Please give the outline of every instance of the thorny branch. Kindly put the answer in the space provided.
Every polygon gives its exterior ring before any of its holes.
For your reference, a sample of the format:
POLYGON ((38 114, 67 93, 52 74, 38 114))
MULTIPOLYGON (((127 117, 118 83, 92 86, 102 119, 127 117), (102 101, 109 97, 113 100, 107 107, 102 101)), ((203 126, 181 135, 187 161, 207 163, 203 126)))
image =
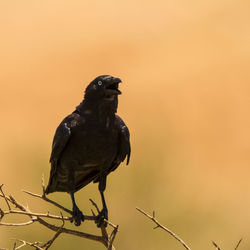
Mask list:
MULTIPOLYGON (((170 230, 158 222, 155 217, 155 211, 153 211, 153 215, 152 216, 148 214, 139 208, 136 208, 138 211, 154 222, 157 225, 153 228, 155 229, 158 228, 162 228, 163 230, 167 232, 172 236, 178 241, 180 242, 185 249, 190 250, 191 250, 191 248, 187 246, 187 244, 178 236, 170 230)), ((213 240, 212 242, 213 246, 218 250, 222 250, 213 240)), ((242 239, 241 238, 234 249, 235 250, 237 250, 239 246, 242 241, 242 239)))
POLYGON ((221 250, 219 246, 213 241, 212 242, 213 246, 217 249, 215 250, 221 250))
MULTIPOLYGON (((37 213, 31 212, 29 208, 24 206, 15 199, 12 195, 6 196, 3 190, 3 183, 0 187, 0 198, 3 198, 9 210, 4 211, 1 207, 0 210, 0 226, 27 226, 37 222, 51 230, 55 232, 52 238, 45 243, 44 244, 38 241, 33 243, 20 239, 15 239, 13 250, 16 250, 26 246, 32 247, 38 250, 46 250, 52 246, 55 241, 62 233, 69 234, 79 237, 87 239, 96 241, 102 243, 106 249, 111 250, 115 250, 113 243, 115 239, 116 235, 118 231, 118 224, 117 226, 108 221, 105 222, 113 229, 110 235, 109 235, 105 226, 104 225, 100 227, 101 235, 95 235, 86 233, 81 231, 73 230, 65 228, 65 222, 72 221, 72 211, 66 208, 60 204, 46 197, 45 193, 44 178, 42 178, 42 189, 43 191, 42 195, 23 190, 26 194, 40 199, 51 204, 56 207, 69 214, 71 216, 64 216, 60 210, 60 215, 51 215, 49 212, 45 213, 37 213), (30 220, 23 223, 10 223, 2 222, 2 219, 10 214, 14 214, 23 215, 29 216, 30 220), (57 226, 49 223, 42 218, 48 219, 52 219, 62 222, 61 226, 57 226), (15 207, 16 209, 11 208, 15 207)), ((140 209, 136 208, 137 210, 155 223, 156 225, 153 229, 160 228, 167 232, 172 236, 178 241, 179 241, 186 250, 191 250, 183 240, 178 236, 170 230, 161 224, 156 220, 154 210, 152 216, 140 209)), ((92 216, 85 216, 85 220, 96 221, 96 215, 91 208, 92 216)), ((98 213, 100 212, 98 206, 94 201, 90 199, 90 201, 98 213)), ((214 247, 218 250, 222 249, 214 242, 212 242, 214 247)), ((241 238, 234 249, 237 250, 242 240, 241 238)), ((8 250, 4 248, 0 248, 0 250, 8 250)))
MULTIPOLYGON (((9 210, 4 211, 0 207, 0 226, 26 226, 30 225, 34 223, 38 223, 55 232, 52 238, 43 244, 37 241, 33 243, 20 239, 16 239, 14 245, 13 250, 19 249, 25 246, 30 246, 36 249, 42 250, 46 250, 52 246, 55 241, 62 233, 74 235, 83 238, 96 241, 101 243, 109 250, 115 250, 113 243, 118 230, 118 227, 107 221, 106 221, 109 226, 112 227, 112 231, 110 235, 109 235, 105 226, 101 226, 100 229, 101 235, 96 235, 83 232, 79 230, 73 230, 65 227, 66 222, 72 221, 72 211, 68 209, 56 202, 52 200, 47 198, 45 194, 44 182, 44 178, 42 178, 42 188, 43 192, 42 195, 29 192, 30 191, 23 191, 30 195, 41 199, 59 208, 65 212, 66 212, 71 216, 63 216, 62 212, 60 212, 60 215, 52 215, 48 212, 49 213, 38 213, 32 212, 29 208, 24 206, 14 198, 11 195, 7 196, 3 191, 3 183, 0 187, 0 198, 3 198, 9 210), (2 222, 3 218, 8 216, 9 214, 13 214, 24 215, 28 216, 30 220, 23 223, 10 223, 2 222), (45 219, 51 219, 62 222, 61 226, 54 225, 46 221, 45 219)), ((93 216, 85 216, 85 220, 96 221, 96 216, 92 209, 93 216)), ((95 203, 91 200, 92 206, 93 204, 96 209, 98 213, 99 209, 95 203)))
MULTIPOLYGON (((213 240, 212 242, 213 246, 217 249, 215 250, 222 250, 213 240)), ((233 249, 236 250, 237 250, 239 246, 242 241, 242 239, 240 239, 237 244, 235 248, 233 249)))
POLYGON ((169 229, 165 227, 156 220, 155 216, 155 212, 153 212, 153 216, 151 216, 142 210, 138 208, 136 208, 138 211, 147 217, 151 220, 156 224, 156 227, 153 229, 160 228, 161 228, 167 232, 183 245, 185 249, 190 250, 191 250, 191 248, 187 246, 187 244, 178 236, 170 230, 169 229))
POLYGON ((240 239, 235 248, 235 250, 237 250, 239 246, 242 241, 242 239, 240 239))

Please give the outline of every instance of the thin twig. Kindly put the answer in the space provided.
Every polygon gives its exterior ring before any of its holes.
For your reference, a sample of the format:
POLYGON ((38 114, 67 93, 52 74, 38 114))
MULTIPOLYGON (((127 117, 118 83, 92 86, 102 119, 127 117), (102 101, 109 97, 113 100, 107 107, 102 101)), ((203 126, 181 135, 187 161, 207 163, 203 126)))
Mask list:
MULTIPOLYGON (((107 246, 107 242, 104 240, 102 236, 100 236, 94 235, 79 231, 65 228, 62 228, 62 233, 64 233, 76 236, 83 238, 89 239, 90 240, 97 241, 102 243, 106 246, 107 246)), ((60 228, 60 227, 54 225, 49 223, 44 220, 40 218, 38 218, 38 222, 44 226, 55 232, 57 232, 60 228)))
POLYGON ((100 211, 96 203, 91 199, 89 199, 92 204, 96 209, 99 215, 100 211))
MULTIPOLYGON (((68 209, 56 202, 48 198, 46 197, 48 196, 39 195, 41 194, 36 194, 26 190, 21 190, 27 194, 31 195, 31 196, 39 198, 59 208, 72 215, 73 214, 71 210, 68 209)), ((83 215, 85 216, 85 220, 94 220, 97 218, 94 216, 83 215)))
MULTIPOLYGON (((4 215, 9 214, 19 214, 31 216, 44 217, 52 219, 62 220, 61 216, 53 215, 48 214, 50 213, 45 214, 39 213, 27 212, 23 211, 12 210, 4 212, 6 214, 4 215)), ((63 219, 66 221, 70 220, 69 221, 72 219, 69 217, 65 217, 63 219)))
MULTIPOLYGON (((5 214, 3 210, 0 208, 0 221, 1 221, 5 214)), ((0 249, 1 250, 1 247, 0 249)))
MULTIPOLYGON (((91 199, 89 199, 92 204, 96 209, 99 214, 100 212, 100 211, 96 203, 91 199)), ((105 222, 114 228, 118 227, 107 220, 105 219, 104 219, 104 223, 105 222)), ((96 220, 96 216, 97 217, 92 209, 91 210, 91 211, 93 215, 95 218, 96 220)))
POLYGON ((239 246, 243 239, 241 238, 237 244, 235 248, 235 250, 237 250, 239 246))
MULTIPOLYGON (((17 247, 15 247, 15 244, 13 249, 16 250, 21 248, 25 246, 30 246, 35 248, 36 249, 41 250, 45 250, 41 247, 37 245, 41 242, 37 242, 31 243, 24 240, 18 239, 15 240, 18 241, 22 243, 23 244, 17 247)), ((15 243, 16 245, 16 242, 15 243)))
MULTIPOLYGON (((16 240, 14 243, 13 250, 17 249, 16 248, 16 240)), ((1 250, 1 249, 0 248, 0 250, 1 250)))
POLYGON ((159 223, 155 218, 155 212, 153 212, 153 216, 151 216, 139 208, 136 208, 138 211, 147 217, 151 220, 156 224, 156 228, 161 228, 167 232, 183 245, 187 250, 191 250, 191 248, 187 246, 187 244, 178 236, 170 230, 159 223))
POLYGON ((53 237, 53 238, 43 245, 42 247, 45 247, 46 250, 49 248, 58 237, 62 232, 62 228, 63 228, 65 223, 64 218, 62 214, 61 212, 61 214, 62 224, 60 228, 53 237))
POLYGON ((32 220, 27 222, 21 223, 6 223, 0 222, 0 225, 3 226, 26 226, 34 223, 34 220, 32 220))
POLYGON ((38 194, 33 193, 29 191, 23 190, 22 190, 23 192, 32 196, 35 197, 39 198, 47 202, 52 204, 57 207, 72 215, 72 211, 68 209, 56 202, 50 199, 45 196, 38 194))
MULTIPOLYGON (((104 218, 104 222, 105 222, 109 225, 115 229, 117 228, 117 225, 115 225, 112 223, 105 219, 104 218)), ((119 233, 119 230, 118 231, 119 233)))
POLYGON ((2 188, 4 184, 1 184, 0 186, 0 190, 5 200, 9 210, 11 210, 11 208, 9 203, 7 199, 5 194, 4 193, 2 188))
POLYGON ((41 195, 45 197, 45 187, 44 174, 42 174, 42 192, 44 193, 41 195))
POLYGON ((113 243, 115 238, 118 231, 118 227, 120 226, 117 225, 112 232, 110 236, 110 242, 109 243, 108 250, 112 250, 113 243))
POLYGON ((212 243, 217 250, 221 250, 219 246, 213 241, 212 242, 212 243))

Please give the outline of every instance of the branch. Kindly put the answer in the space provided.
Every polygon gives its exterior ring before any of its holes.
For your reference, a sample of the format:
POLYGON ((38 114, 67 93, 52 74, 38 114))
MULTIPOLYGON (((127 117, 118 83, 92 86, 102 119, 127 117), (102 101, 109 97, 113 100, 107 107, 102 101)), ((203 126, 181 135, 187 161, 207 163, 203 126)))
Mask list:
POLYGON ((192 249, 190 248, 189 248, 185 242, 178 236, 170 230, 159 223, 155 218, 155 212, 153 212, 153 216, 151 216, 142 210, 138 208, 136 208, 138 211, 147 217, 151 220, 156 224, 156 227, 153 229, 160 228, 161 228, 167 232, 183 245, 185 249, 190 250, 192 249))
POLYGON ((32 221, 30 221, 22 223, 5 223, 1 222, 0 225, 3 226, 26 226, 34 223, 33 219, 32 221))
POLYGON ((108 246, 108 250, 112 250, 113 248, 113 243, 115 238, 118 231, 118 224, 114 229, 110 236, 110 238, 111 238, 108 246))
POLYGON ((217 250, 221 250, 219 246, 213 241, 212 242, 212 243, 216 249, 217 250))
POLYGON ((240 239, 235 248, 235 250, 237 250, 239 246, 242 241, 242 239, 240 239))
POLYGON ((64 227, 65 221, 63 216, 61 212, 62 224, 62 226, 60 228, 53 237, 53 238, 43 245, 42 247, 45 247, 46 250, 49 248, 58 237, 62 232, 62 228, 64 227))
POLYGON ((59 208, 72 215, 72 211, 68 209, 56 202, 48 198, 44 195, 42 195, 36 194, 25 190, 21 190, 27 194, 31 195, 31 196, 39 198, 49 203, 50 203, 55 206, 59 208))
MULTIPOLYGON (((61 221, 62 217, 60 216, 54 215, 50 215, 49 211, 47 214, 37 213, 28 212, 15 210, 11 210, 9 211, 3 212, 6 214, 4 215, 9 214, 15 214, 28 215, 40 217, 44 217, 52 219, 60 219, 61 221)), ((63 217, 63 220, 68 221, 72 220, 71 219, 71 217, 63 217)))
MULTIPOLYGON (((44 180, 42 180, 42 187, 43 193, 42 195, 33 193, 28 191, 23 191, 30 195, 41 199, 50 204, 57 207, 71 215, 70 217, 64 216, 60 210, 60 215, 51 215, 49 212, 45 213, 40 213, 32 212, 29 208, 24 206, 19 202, 12 196, 6 196, 2 189, 3 185, 0 185, 0 198, 4 199, 8 208, 7 212, 0 208, 0 226, 26 226, 30 225, 34 223, 38 223, 52 231, 56 232, 51 239, 44 244, 39 242, 31 243, 27 241, 19 239, 16 239, 13 249, 19 249, 25 246, 30 246, 40 250, 47 250, 55 241, 63 233, 68 234, 87 239, 96 241, 101 243, 109 250, 115 250, 113 243, 117 233, 118 227, 107 221, 106 222, 109 226, 113 228, 111 234, 109 235, 106 228, 103 224, 99 229, 102 235, 97 235, 91 234, 77 230, 73 230, 65 227, 66 222, 72 221, 72 211, 66 208, 60 204, 54 201, 47 198, 44 192, 44 180), (24 216, 31 218, 27 222, 21 223, 10 223, 2 222, 1 220, 10 214, 14 214, 24 216), (51 219, 62 222, 61 226, 54 225, 46 221, 46 219, 51 219), (18 241, 22 245, 16 246, 18 241), (12 206, 17 207, 13 210, 12 206)), ((97 216, 93 214, 92 216, 85 216, 85 220, 95 221, 97 216)), ((98 212, 99 210, 98 206, 91 200, 93 206, 94 206, 98 212)))
MULTIPOLYGON (((221 249, 213 240, 212 243, 216 249, 217 250, 221 250, 221 249)), ((235 250, 237 250, 239 246, 242 241, 242 239, 240 239, 235 248, 235 250)))
POLYGON ((31 243, 24 240, 16 239, 13 249, 14 250, 20 249, 21 248, 25 246, 30 246, 35 248, 36 249, 41 250, 45 250, 42 248, 38 246, 40 245, 37 245, 41 242, 37 242, 31 243), (16 246, 17 242, 21 242, 22 244, 17 247, 16 246))
POLYGON ((6 197, 4 193, 2 188, 4 184, 1 184, 0 186, 0 190, 2 195, 4 198, 9 209, 10 211, 10 205, 7 198, 6 197))

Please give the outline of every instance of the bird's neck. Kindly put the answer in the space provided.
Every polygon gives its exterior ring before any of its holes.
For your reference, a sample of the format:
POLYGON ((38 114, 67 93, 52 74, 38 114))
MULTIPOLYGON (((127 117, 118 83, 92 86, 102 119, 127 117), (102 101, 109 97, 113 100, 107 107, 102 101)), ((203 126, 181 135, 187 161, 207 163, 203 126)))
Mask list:
POLYGON ((114 117, 117 110, 117 102, 113 101, 112 102, 100 100, 101 101, 95 101, 95 102, 84 99, 76 108, 80 114, 91 114, 98 117, 101 120, 106 120, 107 117, 114 117))

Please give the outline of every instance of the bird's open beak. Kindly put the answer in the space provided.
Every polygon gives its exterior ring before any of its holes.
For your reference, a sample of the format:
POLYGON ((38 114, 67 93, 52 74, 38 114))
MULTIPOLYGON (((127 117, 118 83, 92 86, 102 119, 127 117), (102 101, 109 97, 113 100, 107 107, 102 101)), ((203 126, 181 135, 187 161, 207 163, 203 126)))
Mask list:
POLYGON ((118 89, 119 87, 119 83, 121 83, 122 82, 120 78, 112 78, 111 82, 110 83, 106 88, 106 93, 109 95, 119 95, 123 93, 118 89))

